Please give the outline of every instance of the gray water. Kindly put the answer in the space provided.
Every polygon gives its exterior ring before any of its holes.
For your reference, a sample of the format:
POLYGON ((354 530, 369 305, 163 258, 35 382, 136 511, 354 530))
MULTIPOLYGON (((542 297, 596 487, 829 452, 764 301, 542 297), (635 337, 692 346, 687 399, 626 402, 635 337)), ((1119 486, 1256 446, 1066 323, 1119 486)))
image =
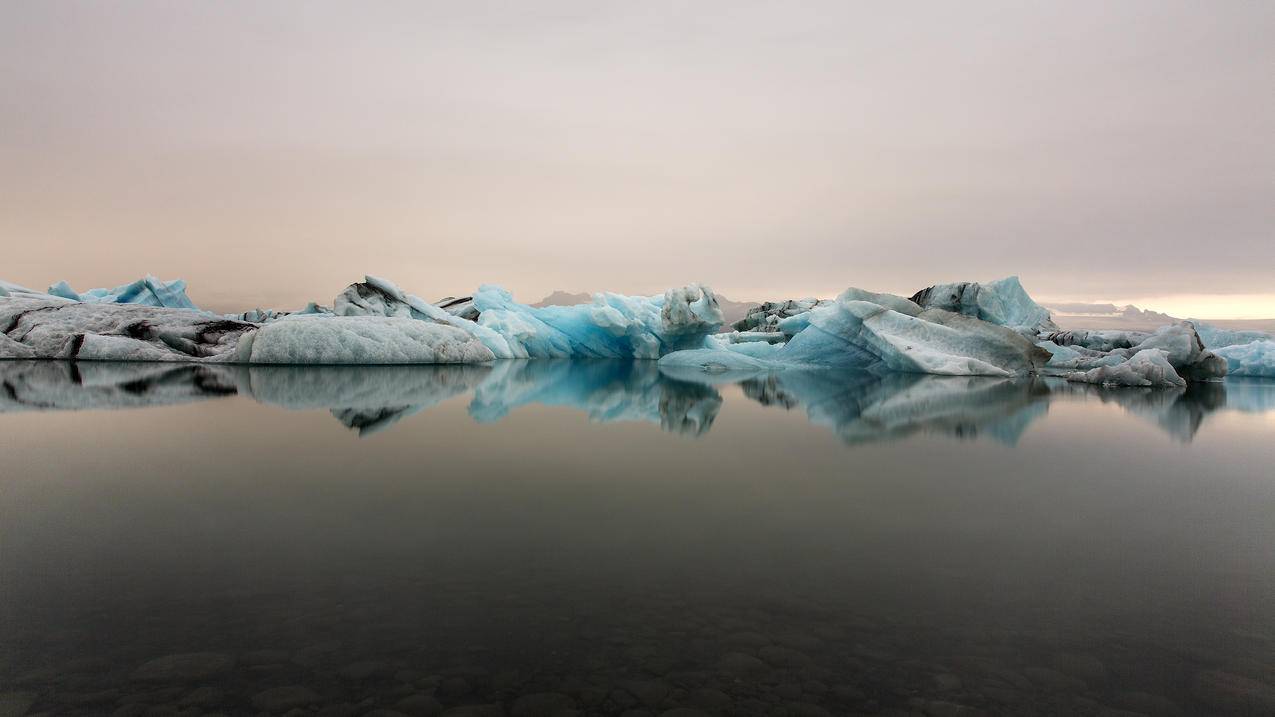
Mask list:
POLYGON ((493 366, 257 369, 46 362, 0 363, 0 716, 29 714, 558 715, 931 715, 1272 715, 1275 703, 1275 383, 1229 381, 1180 391, 1106 390, 1057 382, 842 374, 662 375, 651 362, 511 361, 493 366))

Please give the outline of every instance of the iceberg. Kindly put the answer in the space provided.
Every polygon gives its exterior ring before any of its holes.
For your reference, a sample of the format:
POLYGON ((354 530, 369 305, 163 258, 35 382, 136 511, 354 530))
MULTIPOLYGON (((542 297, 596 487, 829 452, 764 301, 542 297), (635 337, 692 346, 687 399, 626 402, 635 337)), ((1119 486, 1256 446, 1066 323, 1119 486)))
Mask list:
POLYGON ((1180 385, 1179 380, 1205 381, 1223 377, 1227 372, 1227 362, 1206 347, 1191 322, 1179 322, 1151 332, 1125 331, 1054 331, 1038 344, 1052 353, 1047 369, 1071 369, 1092 374, 1093 381, 1123 385, 1146 385, 1143 380, 1156 380, 1155 385, 1180 385), (1138 365, 1119 371, 1119 366, 1147 350, 1159 350, 1174 372, 1174 377, 1162 376, 1151 368, 1151 363, 1159 362, 1145 356, 1138 365), (1108 370, 1095 373, 1099 368, 1108 370))
POLYGON ((793 337, 785 343, 748 342, 734 343, 713 336, 702 349, 674 352, 660 359, 662 367, 697 367, 709 371, 828 367, 953 375, 982 375, 1006 377, 1028 373, 1044 365, 1050 355, 1013 329, 942 309, 924 309, 908 299, 851 288, 834 301, 779 321, 776 327, 793 337))
POLYGON ((1110 386, 1121 386, 1164 387, 1185 386, 1186 382, 1175 370, 1169 361, 1169 353, 1163 349, 1149 348, 1139 351, 1127 360, 1113 365, 1105 365, 1086 371, 1069 372, 1065 376, 1068 380, 1110 386))
POLYGON ((185 293, 186 283, 181 279, 165 282, 148 275, 141 279, 118 287, 90 289, 84 292, 75 292, 65 280, 49 287, 48 294, 77 302, 98 303, 135 304, 147 306, 188 309, 198 309, 185 293))
POLYGON ((162 361, 233 361, 240 337, 257 329, 257 324, 228 320, 218 315, 199 311, 107 303, 85 303, 54 299, 32 299, 10 298, 0 302, 0 358, 19 358, 162 361))
POLYGON ((1275 341, 1267 339, 1241 344, 1220 347, 1212 351, 1226 362, 1228 374, 1234 376, 1259 377, 1275 377, 1275 341))
POLYGON ((708 286, 691 284, 648 297, 597 292, 588 302, 568 305, 525 306, 499 286, 484 285, 471 295, 430 302, 408 293, 387 279, 370 276, 343 289, 329 308, 313 303, 295 312, 260 309, 220 316, 198 310, 185 294, 185 283, 146 277, 125 286, 77 292, 63 281, 43 293, 0 281, 0 358, 334 364, 481 363, 496 359, 561 358, 659 359, 664 367, 682 366, 710 372, 829 368, 944 375, 1012 377, 1035 373, 1123 385, 1178 385, 1178 379, 1204 382, 1238 370, 1241 375, 1270 375, 1263 334, 1204 328, 1204 336, 1186 321, 1153 331, 1058 331, 1045 309, 1031 299, 1017 278, 935 285, 908 298, 851 288, 833 300, 799 299, 756 304, 731 332, 717 333, 724 321, 719 300, 708 286), (1205 347, 1210 342, 1242 341, 1253 348, 1230 350, 1224 358, 1205 347), (1160 360, 1150 353, 1124 369, 1119 366, 1150 350, 1162 352, 1174 375, 1159 372, 1160 360))
POLYGON ((568 306, 533 307, 515 302, 510 293, 496 286, 483 285, 472 299, 479 312, 478 325, 494 331, 506 340, 515 358, 623 358, 654 359, 677 350, 699 346, 724 322, 715 296, 710 288, 695 283, 684 287, 667 290, 662 296, 629 296, 612 293, 596 293, 591 303, 568 306))
POLYGON ((264 324, 239 321, 195 310, 103 303, 87 303, 58 300, 8 298, 0 303, 0 358, 132 361, 192 361, 210 363, 264 363, 367 364, 481 362, 492 360, 495 356, 470 333, 447 325, 399 318, 371 317, 354 318, 317 315, 289 316, 264 324))
POLYGON ((234 360, 238 363, 267 364, 307 364, 324 365, 349 364, 477 363, 494 360, 494 354, 473 335, 453 326, 404 318, 378 316, 346 317, 316 316, 289 316, 263 325, 254 332, 242 336, 235 351, 234 360))
POLYGON ((1045 331, 1056 331, 1058 327, 1054 324, 1047 309, 1036 303, 1025 290, 1017 276, 1011 276, 999 280, 982 284, 975 282, 963 282, 937 285, 921 290, 911 297, 911 301, 924 308, 937 308, 977 318, 987 322, 1013 329, 1024 335, 1033 337, 1045 331))

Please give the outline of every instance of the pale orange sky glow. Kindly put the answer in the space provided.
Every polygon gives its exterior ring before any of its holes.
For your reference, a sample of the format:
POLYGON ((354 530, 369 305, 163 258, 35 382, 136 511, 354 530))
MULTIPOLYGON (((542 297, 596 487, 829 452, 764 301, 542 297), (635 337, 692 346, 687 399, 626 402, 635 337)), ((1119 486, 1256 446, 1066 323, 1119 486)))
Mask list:
POLYGON ((427 298, 464 294, 483 282, 502 284, 530 303, 555 290, 648 293, 699 280, 735 300, 834 295, 849 285, 906 294, 937 282, 1018 275, 1035 296, 1127 303, 1200 318, 1275 317, 1275 92, 1269 91, 1275 59, 1275 4, 1160 2, 675 3, 147 2, 4 3, 0 8, 0 277, 40 289, 62 278, 78 288, 118 285, 147 273, 187 279, 195 302, 220 310, 324 302, 367 273, 384 276, 427 298))

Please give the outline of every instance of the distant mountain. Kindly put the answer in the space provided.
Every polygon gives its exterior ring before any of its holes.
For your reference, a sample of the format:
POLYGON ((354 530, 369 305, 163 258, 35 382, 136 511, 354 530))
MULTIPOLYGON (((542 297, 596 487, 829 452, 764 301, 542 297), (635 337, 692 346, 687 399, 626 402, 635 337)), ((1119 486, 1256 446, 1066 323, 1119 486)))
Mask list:
POLYGON ((568 306, 589 303, 592 301, 592 294, 583 292, 579 293, 571 293, 560 290, 556 290, 538 302, 531 304, 532 307, 542 308, 548 306, 568 306))
POLYGON ((1074 329, 1079 328, 1098 329, 1151 330, 1180 320, 1168 315, 1154 311, 1144 310, 1132 305, 1120 306, 1108 303, 1089 303, 1070 302, 1066 303, 1047 303, 1042 305, 1050 312, 1054 322, 1064 329, 1074 329))
MULTIPOLYGON (((1148 331, 1183 320, 1164 313, 1141 309, 1132 305, 1119 306, 1107 303, 1060 303, 1041 304, 1049 311, 1054 322, 1062 329, 1115 329, 1148 331)), ((1235 330, 1250 330, 1275 331, 1275 319, 1252 319, 1248 320, 1205 320, 1209 325, 1235 330)))
MULTIPOLYGON (((592 294, 584 292, 574 293, 561 290, 556 290, 543 299, 530 305, 534 307, 542 307, 555 305, 562 306, 569 306, 592 302, 592 294)), ((730 300, 717 293, 718 302, 724 318, 724 327, 728 327, 735 322, 743 318, 749 309, 760 304, 762 302, 739 302, 730 300)))
POLYGON ((732 301, 718 294, 717 296, 719 307, 722 312, 724 320, 723 328, 728 328, 733 324, 746 316, 748 310, 761 304, 763 302, 742 302, 732 301))

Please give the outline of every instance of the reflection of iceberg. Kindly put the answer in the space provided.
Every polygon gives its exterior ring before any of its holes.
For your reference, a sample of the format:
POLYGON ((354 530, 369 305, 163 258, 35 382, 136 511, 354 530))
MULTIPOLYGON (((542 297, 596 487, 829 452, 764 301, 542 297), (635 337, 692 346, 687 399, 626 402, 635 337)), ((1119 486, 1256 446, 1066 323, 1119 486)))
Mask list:
MULTIPOLYGON (((1153 422, 1173 438, 1182 443, 1190 442, 1198 431, 1206 415, 1226 407, 1233 408, 1232 391, 1236 389, 1231 382, 1187 383, 1185 387, 1173 389, 1120 387, 1112 388, 1052 380, 1047 380, 1054 395, 1060 397, 1068 396, 1116 404, 1129 413, 1153 422)), ((1243 391, 1238 391, 1236 401, 1242 402, 1243 391)))
POLYGON ((1227 381, 1225 385, 1226 394, 1225 399, 1225 405, 1229 409, 1247 413, 1258 413, 1275 412, 1275 379, 1238 379, 1227 381))
POLYGON ((404 417, 412 415, 450 398, 472 390, 491 372, 487 365, 463 365, 427 366, 373 366, 365 367, 319 366, 296 367, 256 366, 240 370, 245 377, 243 392, 259 401, 294 410, 326 408, 344 425, 367 435, 386 428, 404 417))
POLYGON ((158 363, 105 363, 19 360, 15 361, 0 361, 0 382, 4 389, 0 396, 0 412, 59 410, 115 409, 168 405, 237 394, 234 374, 222 367, 184 364, 180 365, 158 363))
POLYGON ((497 422, 515 408, 530 404, 573 407, 585 411, 592 422, 639 421, 657 423, 670 432, 698 435, 707 432, 721 405, 721 397, 713 387, 669 379, 662 376, 653 362, 606 360, 542 360, 501 362, 494 366, 490 378, 477 388, 469 409, 471 417, 480 422, 497 422))
POLYGON ((1223 408, 1254 413, 1275 411, 1275 381, 1256 380, 1194 383, 1175 389, 1130 388, 1110 389, 1058 379, 961 377, 812 370, 706 373, 691 367, 660 367, 649 361, 591 360, 521 360, 482 365, 401 366, 231 366, 202 364, 0 361, 0 412, 70 409, 107 409, 167 405, 236 394, 292 410, 328 409, 339 422, 365 436, 450 398, 472 393, 468 413, 477 422, 497 422, 522 405, 570 407, 598 422, 633 421, 658 424, 666 431, 699 436, 710 430, 723 403, 718 384, 739 384, 744 396, 763 405, 803 410, 811 423, 829 428, 847 444, 896 439, 922 432, 964 438, 988 437, 1008 445, 1017 442, 1029 424, 1047 415, 1049 400, 1095 400, 1118 405, 1130 414, 1147 419, 1179 441, 1191 441, 1207 415, 1223 408))
POLYGON ((949 377, 894 373, 884 377, 803 371, 784 373, 751 379, 743 383, 746 394, 789 407, 804 405, 810 422, 829 428, 847 443, 893 439, 916 433, 936 433, 970 439, 985 434, 1007 445, 1015 444, 1028 424, 1046 413, 1048 391, 1035 381, 972 377, 949 377), (757 383, 764 383, 767 389, 759 390, 757 383))

